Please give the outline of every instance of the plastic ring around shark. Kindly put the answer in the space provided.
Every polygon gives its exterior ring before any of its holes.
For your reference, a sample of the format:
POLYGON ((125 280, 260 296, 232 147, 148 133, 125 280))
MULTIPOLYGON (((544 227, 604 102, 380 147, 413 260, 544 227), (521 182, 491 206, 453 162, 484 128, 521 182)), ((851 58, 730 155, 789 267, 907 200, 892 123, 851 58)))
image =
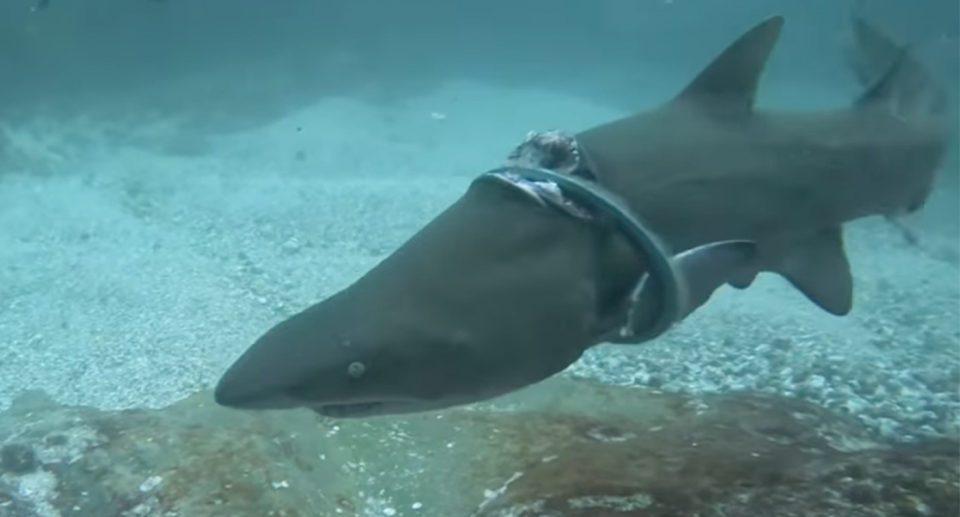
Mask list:
POLYGON ((608 341, 623 344, 637 344, 655 339, 670 329, 680 318, 683 313, 685 302, 680 277, 674 266, 669 253, 653 232, 633 214, 632 210, 617 196, 600 185, 577 177, 541 168, 514 166, 507 166, 487 171, 474 181, 489 178, 502 180, 504 175, 512 175, 521 179, 553 183, 572 199, 612 217, 618 227, 628 239, 647 259, 648 273, 641 276, 636 287, 632 291, 631 299, 637 301, 639 292, 648 287, 648 281, 652 278, 660 284, 662 293, 661 309, 653 324, 643 329, 633 328, 636 305, 630 307, 626 326, 618 339, 608 341))

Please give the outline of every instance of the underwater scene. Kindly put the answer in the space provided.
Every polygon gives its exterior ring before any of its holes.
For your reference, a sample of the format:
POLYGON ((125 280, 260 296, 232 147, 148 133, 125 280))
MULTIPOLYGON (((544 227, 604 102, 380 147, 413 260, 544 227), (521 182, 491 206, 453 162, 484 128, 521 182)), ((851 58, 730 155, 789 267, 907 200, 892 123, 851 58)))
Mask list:
POLYGON ((956 0, 521 0, 4 0, 0 5, 0 517, 957 517, 960 510, 960 7, 956 0))

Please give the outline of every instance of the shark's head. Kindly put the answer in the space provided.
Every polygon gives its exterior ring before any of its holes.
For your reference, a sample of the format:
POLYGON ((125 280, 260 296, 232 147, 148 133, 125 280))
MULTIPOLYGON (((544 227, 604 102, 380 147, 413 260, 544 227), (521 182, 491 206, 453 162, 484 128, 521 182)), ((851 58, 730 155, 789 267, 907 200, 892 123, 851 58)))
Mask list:
POLYGON ((589 227, 557 211, 539 206, 499 185, 474 185, 465 197, 363 277, 343 291, 277 324, 262 336, 227 370, 215 390, 217 403, 239 409, 287 409, 304 407, 332 417, 355 417, 428 411, 488 399, 543 380, 567 367, 592 343, 590 321, 596 303, 590 288, 595 268, 589 227))
MULTIPOLYGON (((343 293, 309 308, 278 324, 261 337, 229 368, 216 387, 215 398, 220 405, 241 409, 285 409, 305 407, 327 416, 340 417, 357 417, 426 411, 469 401, 471 393, 485 392, 476 375, 484 368, 467 343, 450 342, 440 338, 432 340, 426 335, 412 335, 396 325, 390 314, 378 314, 375 307, 359 308, 349 298, 351 293, 343 293)), ((486 371, 496 377, 497 371, 486 371)))
POLYGON ((297 339, 289 334, 299 322, 288 320, 261 338, 227 372, 216 387, 215 398, 220 405, 241 409, 283 409, 306 407, 324 415, 341 417, 350 416, 358 417, 432 409, 433 398, 417 386, 416 377, 424 378, 415 359, 408 365, 401 357, 390 364, 368 344, 333 338, 324 343, 315 343, 297 339), (314 350, 308 354, 297 353, 297 349, 306 350, 308 346, 314 350))

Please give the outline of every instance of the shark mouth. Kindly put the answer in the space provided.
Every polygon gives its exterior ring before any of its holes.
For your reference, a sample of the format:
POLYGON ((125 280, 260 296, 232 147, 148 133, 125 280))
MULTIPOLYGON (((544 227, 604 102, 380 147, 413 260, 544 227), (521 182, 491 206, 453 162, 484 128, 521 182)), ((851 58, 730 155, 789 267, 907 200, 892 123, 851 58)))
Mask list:
POLYGON ((341 404, 327 404, 319 406, 313 408, 315 412, 321 415, 336 418, 345 418, 355 416, 366 416, 377 412, 385 403, 375 401, 373 402, 365 402, 341 404))

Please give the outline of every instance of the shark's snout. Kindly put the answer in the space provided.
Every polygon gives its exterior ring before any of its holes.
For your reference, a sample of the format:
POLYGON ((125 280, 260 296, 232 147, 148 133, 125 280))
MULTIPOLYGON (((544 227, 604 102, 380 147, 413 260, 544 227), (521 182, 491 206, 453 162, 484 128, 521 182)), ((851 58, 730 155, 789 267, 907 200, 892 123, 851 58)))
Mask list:
POLYGON ((235 364, 224 375, 218 383, 214 391, 214 398, 216 403, 222 406, 238 409, 260 410, 265 409, 287 409, 299 406, 296 399, 286 395, 282 386, 272 386, 266 385, 262 382, 271 378, 265 375, 259 375, 235 364))
POLYGON ((261 410, 308 408, 326 416, 339 417, 355 417, 420 410, 430 401, 418 390, 423 384, 415 381, 426 376, 414 366, 425 362, 418 360, 416 347, 398 347, 379 337, 372 337, 368 331, 378 319, 366 311, 360 311, 345 298, 334 296, 276 325, 256 341, 224 374, 215 388, 214 399, 220 405, 236 409, 261 410))
MULTIPOLYGON (((349 393, 348 384, 340 374, 342 369, 312 369, 301 374, 292 374, 293 370, 305 366, 294 361, 282 365, 275 356, 269 361, 274 367, 288 372, 289 376, 276 376, 270 368, 264 368, 262 364, 246 361, 247 354, 226 372, 215 388, 214 397, 217 404, 235 409, 254 410, 277 410, 303 407, 311 409, 322 415, 340 418, 362 416, 383 413, 385 406, 413 402, 400 400, 388 400, 377 397, 361 396, 349 393), (314 382, 302 382, 303 377, 314 382)), ((266 359, 262 356, 256 360, 266 359)))
POLYGON ((275 410, 301 408, 308 408, 322 415, 337 418, 363 417, 380 414, 412 412, 424 410, 427 402, 411 396, 407 398, 400 393, 386 394, 370 393, 368 387, 376 387, 378 380, 367 382, 355 373, 351 375, 351 365, 355 366, 360 363, 354 362, 342 369, 332 362, 325 367, 308 367, 304 362, 289 358, 282 360, 282 353, 275 355, 276 348, 268 351, 255 345, 226 372, 215 388, 214 397, 217 404, 235 409, 254 410, 275 410), (274 375, 278 371, 285 371, 287 375, 274 375))
POLYGON ((331 300, 306 310, 276 325, 262 336, 233 363, 223 375, 214 391, 215 402, 230 408, 259 410, 266 409, 287 409, 304 406, 309 402, 304 396, 302 386, 307 382, 324 387, 311 394, 323 398, 325 391, 330 391, 335 398, 332 388, 338 385, 339 377, 348 377, 351 360, 351 352, 336 344, 335 340, 330 336, 338 330, 325 316, 324 312, 331 300))

